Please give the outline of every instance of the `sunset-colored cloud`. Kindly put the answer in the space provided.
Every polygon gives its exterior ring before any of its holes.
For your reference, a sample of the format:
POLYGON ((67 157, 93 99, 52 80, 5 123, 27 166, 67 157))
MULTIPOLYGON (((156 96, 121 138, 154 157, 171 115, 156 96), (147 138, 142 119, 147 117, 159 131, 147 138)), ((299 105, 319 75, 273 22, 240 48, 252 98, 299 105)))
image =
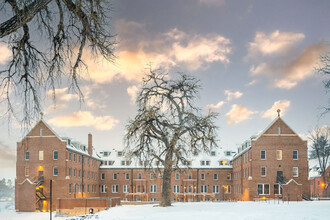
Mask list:
POLYGON ((320 43, 313 44, 304 49, 301 54, 292 60, 288 62, 280 64, 273 60, 269 60, 268 63, 262 63, 257 66, 252 66, 249 72, 253 75, 266 75, 272 80, 271 87, 275 88, 286 89, 290 89, 296 86, 300 82, 314 75, 314 68, 319 60, 319 55, 325 50, 327 46, 322 42, 318 42, 320 43))
POLYGON ((229 101, 233 99, 237 99, 241 97, 243 94, 242 92, 238 91, 233 92, 230 90, 225 90, 225 95, 227 96, 227 100, 229 101))
POLYGON ((257 32, 255 36, 254 41, 249 43, 248 46, 248 58, 254 57, 254 58, 260 55, 264 56, 265 55, 270 55, 276 53, 281 53, 287 51, 292 48, 293 45, 305 38, 305 35, 302 33, 285 32, 281 32, 277 30, 267 35, 266 33, 262 32, 257 32))
POLYGON ((220 109, 225 103, 224 101, 219 101, 218 103, 214 105, 215 104, 208 104, 206 107, 206 109, 212 111, 216 111, 220 109))
POLYGON ((84 74, 83 77, 88 78, 97 83, 106 83, 111 82, 115 79, 124 79, 128 81, 141 81, 142 77, 146 71, 146 67, 151 65, 153 69, 161 68, 167 70, 173 67, 179 66, 190 71, 196 71, 200 69, 207 69, 210 64, 217 62, 227 64, 230 62, 229 57, 232 51, 230 39, 218 34, 207 34, 203 35, 197 34, 190 34, 182 31, 175 28, 165 32, 150 33, 144 24, 120 19, 115 25, 119 35, 120 46, 116 54, 117 58, 114 63, 109 62, 100 57, 96 57, 86 51, 83 59, 88 66, 88 70, 89 74, 84 74))
POLYGON ((3 43, 0 43, 0 66, 2 63, 2 65, 7 63, 11 58, 11 52, 7 45, 3 43))
POLYGON ((111 116, 94 116, 91 112, 85 111, 78 111, 67 115, 57 116, 49 120, 50 123, 58 127, 76 127, 87 126, 91 126, 98 130, 109 130, 111 129, 119 123, 119 121, 115 119, 111 116))
POLYGON ((240 123, 245 121, 251 118, 252 115, 258 113, 255 111, 249 110, 246 106, 234 104, 229 112, 226 114, 227 124, 232 125, 240 123))
POLYGON ((274 103, 271 108, 267 110, 262 114, 262 118, 268 118, 272 120, 277 117, 278 114, 277 111, 279 108, 281 112, 280 113, 281 116, 284 116, 291 104, 289 100, 281 100, 274 102, 274 103))

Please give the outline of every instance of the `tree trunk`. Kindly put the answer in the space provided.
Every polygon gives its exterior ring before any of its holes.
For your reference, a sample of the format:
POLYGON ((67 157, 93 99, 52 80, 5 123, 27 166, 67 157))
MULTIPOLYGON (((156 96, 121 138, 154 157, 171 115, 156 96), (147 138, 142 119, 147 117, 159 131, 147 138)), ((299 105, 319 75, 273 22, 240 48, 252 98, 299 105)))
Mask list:
POLYGON ((166 156, 164 170, 163 179, 163 183, 162 196, 160 206, 164 207, 169 206, 171 206, 171 182, 172 164, 172 153, 170 152, 168 152, 166 156))

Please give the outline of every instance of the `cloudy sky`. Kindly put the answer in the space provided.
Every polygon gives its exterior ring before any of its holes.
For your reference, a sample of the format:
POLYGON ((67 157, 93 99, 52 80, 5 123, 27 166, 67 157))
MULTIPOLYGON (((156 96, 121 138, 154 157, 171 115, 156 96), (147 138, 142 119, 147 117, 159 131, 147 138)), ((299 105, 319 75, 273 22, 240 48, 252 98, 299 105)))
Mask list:
MULTIPOLYGON (((329 95, 325 92, 322 82, 323 78, 312 70, 317 66, 319 55, 329 49, 330 35, 329 23, 330 19, 330 1, 326 0, 313 1, 289 0, 268 1, 254 0, 234 1, 222 0, 114 0, 111 27, 118 43, 116 50, 117 59, 113 65, 102 60, 91 58, 86 52, 84 58, 89 66, 89 75, 82 75, 81 83, 86 103, 80 104, 77 95, 71 94, 65 85, 56 89, 56 103, 45 100, 44 105, 45 120, 62 136, 68 136, 83 143, 87 143, 87 135, 90 131, 93 135, 94 146, 99 150, 123 147, 123 137, 128 120, 136 114, 135 99, 143 75, 147 70, 146 65, 150 64, 155 68, 160 67, 174 76, 179 72, 190 74, 201 80, 203 88, 196 103, 205 112, 209 110, 220 112, 220 116, 216 122, 219 127, 220 146, 234 150, 245 140, 266 128, 277 115, 276 110, 281 108, 281 116, 297 133, 305 135, 315 127, 330 124, 330 114, 320 117, 323 106, 327 105, 329 95)), ((5 118, 0 120, 0 177, 15 177, 15 155, 16 143, 24 135, 15 123, 9 123, 5 118)), ((10 57, 6 55, 6 45, 0 43, 0 65, 5 65, 10 57)))

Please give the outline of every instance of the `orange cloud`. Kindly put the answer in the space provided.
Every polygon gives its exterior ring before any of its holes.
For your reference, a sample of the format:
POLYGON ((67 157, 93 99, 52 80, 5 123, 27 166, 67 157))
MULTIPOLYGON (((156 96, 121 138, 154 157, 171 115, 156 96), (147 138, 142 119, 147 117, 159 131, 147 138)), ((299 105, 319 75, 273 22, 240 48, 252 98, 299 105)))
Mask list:
POLYGON ((251 118, 251 115, 255 114, 258 112, 249 110, 247 107, 242 105, 242 106, 234 104, 231 109, 226 115, 227 120, 227 124, 232 125, 240 123, 245 121, 251 118))
POLYGON ((284 52, 290 49, 295 44, 305 38, 305 36, 303 33, 281 32, 280 33, 279 29, 268 35, 263 32, 257 32, 255 36, 254 41, 249 43, 248 46, 248 58, 255 57, 259 55, 269 55, 271 54, 284 52))
POLYGON ((95 129, 100 130, 110 130, 120 122, 111 116, 106 116, 96 117, 89 112, 87 111, 78 111, 67 115, 59 116, 53 118, 49 120, 50 123, 58 127, 74 127, 89 126, 93 126, 95 129))
POLYGON ((275 102, 274 103, 271 108, 267 110, 262 114, 262 118, 268 118, 272 120, 276 117, 277 117, 277 110, 280 109, 281 111, 280 113, 282 117, 284 115, 290 106, 290 101, 286 100, 280 100, 275 102))
POLYGON ((214 110, 218 110, 226 103, 223 101, 221 101, 216 104, 217 105, 212 104, 208 104, 206 107, 207 110, 216 111, 214 110))
POLYGON ((227 100, 229 101, 233 99, 237 99, 241 97, 241 96, 244 94, 238 91, 233 92, 230 90, 225 90, 225 95, 227 96, 227 100))

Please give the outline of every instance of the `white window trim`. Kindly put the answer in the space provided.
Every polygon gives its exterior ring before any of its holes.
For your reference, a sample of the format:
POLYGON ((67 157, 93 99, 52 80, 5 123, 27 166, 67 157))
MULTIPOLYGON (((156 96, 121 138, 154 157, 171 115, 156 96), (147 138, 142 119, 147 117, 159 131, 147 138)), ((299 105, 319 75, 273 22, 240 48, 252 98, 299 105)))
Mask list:
POLYGON ((261 150, 260 153, 260 160, 264 160, 268 159, 267 158, 266 150, 261 150), (261 152, 264 151, 265 151, 265 157, 266 158, 262 159, 261 154, 262 156, 261 152))
POLYGON ((261 177, 266 177, 267 175, 267 167, 265 166, 261 166, 260 171, 261 177), (265 168, 265 175, 262 175, 262 169, 265 168))
POLYGON ((157 186, 155 185, 150 185, 150 193, 157 193, 157 186))
POLYGON ((266 183, 258 183, 256 184, 257 188, 257 194, 260 195, 270 195, 270 190, 271 192, 270 188, 270 184, 266 183), (263 189, 262 187, 263 194, 258 194, 258 185, 262 185, 263 189), (269 193, 268 194, 264 194, 265 191, 264 188, 265 185, 269 185, 269 193))
POLYGON ((178 180, 180 180, 180 174, 178 173, 175 174, 175 179, 178 180), (177 179, 177 177, 178 177, 178 178, 177 179))
POLYGON ((294 151, 292 152, 297 151, 297 159, 292 158, 294 159, 292 160, 298 160, 299 158, 299 151, 297 150, 292 150, 294 151))
POLYGON ((278 160, 282 160, 282 153, 283 153, 282 150, 276 150, 276 159, 278 160), (278 152, 282 152, 280 154, 281 157, 279 159, 278 156, 278 152))
MULTIPOLYGON (((24 169, 25 173, 25 176, 29 176, 31 175, 29 174, 27 175, 27 171, 26 173, 27 169, 29 169, 29 167, 25 167, 25 171, 24 169)), ((30 169, 29 172, 30 173, 30 169)))
POLYGON ((129 180, 129 173, 125 173, 125 180, 129 180), (127 177, 128 175, 128 179, 127 177))
POLYGON ((155 178, 155 174, 154 173, 150 173, 150 180, 154 180, 155 178))
POLYGON ((218 180, 218 174, 216 173, 214 173, 213 175, 214 181, 215 180, 218 180), (216 175, 216 178, 214 178, 215 177, 216 175))
POLYGON ((54 176, 58 176, 58 168, 59 167, 55 166, 53 168, 53 176, 54 176), (55 175, 55 171, 54 173, 55 169, 57 169, 57 174, 55 175))
POLYGON ((274 195, 282 195, 282 189, 280 184, 276 183, 277 184, 274 184, 274 188, 275 190, 275 185, 279 185, 278 186, 279 188, 278 192, 279 190, 279 194, 275 194, 274 192, 274 195))
POLYGON ((293 170, 293 177, 297 177, 299 177, 299 168, 298 167, 294 167, 293 168, 292 172, 293 170), (297 172, 297 175, 295 176, 294 173, 294 169, 296 168, 297 172))
POLYGON ((29 161, 30 159, 30 152, 29 151, 25 151, 25 155, 24 156, 26 161, 29 161), (27 155, 28 152, 29 158, 27 159, 26 155, 27 155))
POLYGON ((119 188, 118 185, 112 185, 112 193, 118 193, 119 189, 118 191, 119 188))
POLYGON ((208 193, 207 185, 201 185, 201 193, 208 193))
POLYGON ((129 193, 129 185, 123 185, 123 193, 129 193))
POLYGON ((58 160, 58 151, 56 150, 54 151, 53 152, 53 160, 58 160), (55 159, 55 152, 57 152, 57 159, 55 159))
POLYGON ((205 173, 201 173, 201 180, 203 180, 204 182, 205 178, 205 173))
POLYGON ((113 173, 113 180, 117 180, 118 176, 117 173, 113 173))
POLYGON ((101 178, 99 179, 104 180, 105 178, 105 174, 103 173, 101 173, 101 178))
POLYGON ((219 194, 219 185, 213 185, 213 188, 212 186, 213 193, 218 194, 219 194), (214 190, 215 189, 217 190, 214 190))
POLYGON ((39 160, 44 160, 44 151, 39 151, 39 160))

